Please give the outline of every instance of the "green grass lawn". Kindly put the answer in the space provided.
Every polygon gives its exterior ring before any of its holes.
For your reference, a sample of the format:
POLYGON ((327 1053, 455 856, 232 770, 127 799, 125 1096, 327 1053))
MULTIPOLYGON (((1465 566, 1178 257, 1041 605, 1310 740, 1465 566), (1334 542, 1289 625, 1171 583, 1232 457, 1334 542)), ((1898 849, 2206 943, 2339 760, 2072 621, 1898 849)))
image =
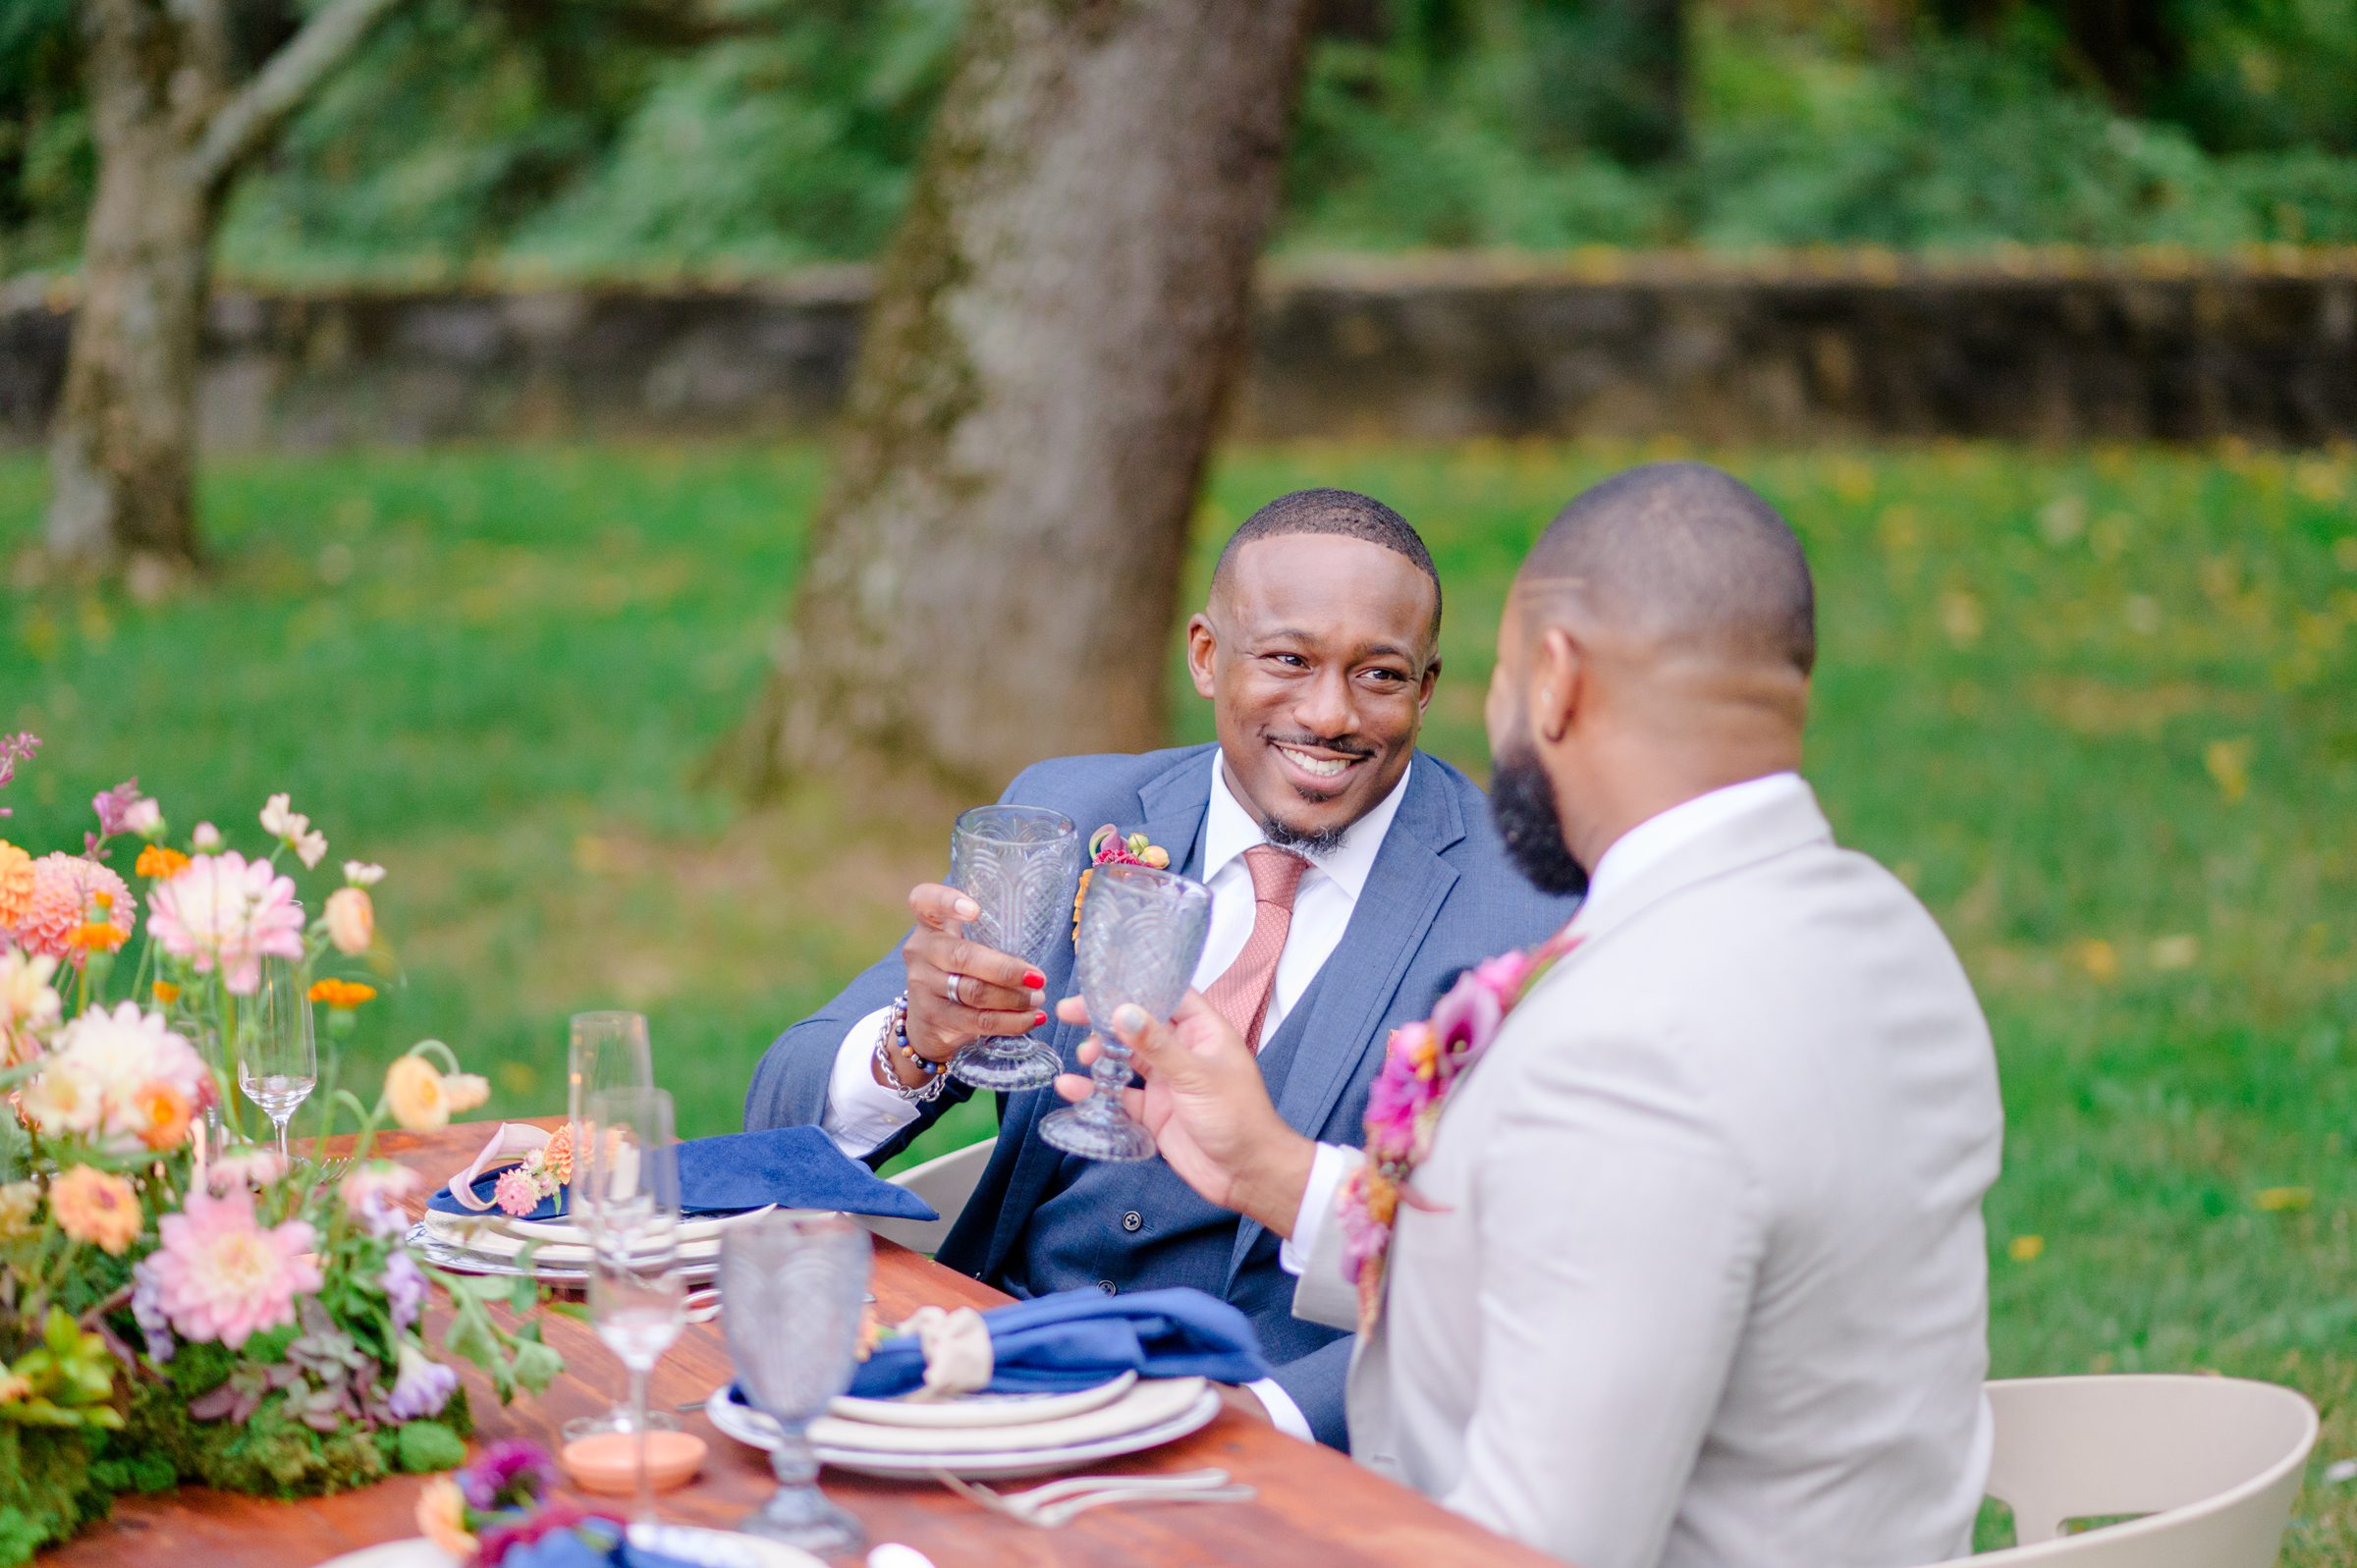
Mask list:
MULTIPOLYGON (((2352 458, 1938 449, 1717 454, 1786 508, 1819 574, 1823 651, 1810 767, 1838 830, 1918 887, 1964 953, 1997 1028, 2010 1123, 2005 1176, 1990 1201, 1995 1358, 2001 1375, 2204 1368, 2296 1383, 2327 1411, 2317 1467, 2357 1452, 2357 1192, 2348 1151, 2357 1067, 2357 469, 2352 458)), ((39 846, 79 841, 90 793, 135 771, 182 828, 200 816, 247 826, 268 791, 288 788, 345 853, 387 863, 380 914, 401 977, 362 1024, 352 1072, 425 1033, 444 1037, 499 1086, 492 1113, 544 1112, 561 1102, 564 1017, 588 1005, 642 1007, 688 1132, 728 1128, 762 1046, 892 938, 906 885, 942 869, 947 807, 854 825, 823 785, 753 816, 693 782, 698 764, 754 694, 819 471, 809 450, 634 448, 389 454, 219 461, 204 488, 219 575, 158 607, 25 581, 0 589, 0 725, 45 734, 0 834, 39 846)), ((1491 633, 1509 572, 1535 529, 1577 487, 1651 451, 1499 445, 1388 451, 1359 446, 1231 453, 1202 514, 1192 594, 1224 530, 1271 493, 1307 483, 1359 486, 1394 501, 1428 533, 1448 588, 1447 665, 1427 742, 1476 770, 1491 633)), ((2319 1566, 2357 1557, 2357 1485, 2316 1482, 2302 1498, 2290 1560, 2319 1566)), ((35 534, 43 484, 34 460, 0 459, 0 560, 35 534)), ((1208 737, 1208 714, 1186 696, 1178 735, 1208 737)))

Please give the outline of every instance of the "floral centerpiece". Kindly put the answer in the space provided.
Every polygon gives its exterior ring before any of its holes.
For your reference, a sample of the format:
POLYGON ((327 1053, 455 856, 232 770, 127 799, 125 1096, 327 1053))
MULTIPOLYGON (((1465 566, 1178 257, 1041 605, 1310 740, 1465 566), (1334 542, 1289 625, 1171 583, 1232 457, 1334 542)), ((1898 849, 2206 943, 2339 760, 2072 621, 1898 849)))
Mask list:
MULTIPOLYGON (((489 1090, 436 1041, 398 1056, 371 1102, 343 1087, 324 1096, 323 1140, 343 1115, 357 1138, 350 1158, 325 1166, 307 1138, 290 1160, 247 1141, 229 1068, 266 959, 290 963, 338 1037, 376 994, 362 965, 377 955, 372 888, 382 868, 352 860, 309 917, 287 860, 309 874, 325 859, 326 838, 279 794, 258 815, 270 847, 248 859, 209 823, 171 843, 162 808, 130 781, 94 798, 98 825, 79 849, 36 854, 0 837, 0 1564, 15 1564, 105 1511, 112 1494, 190 1482, 281 1497, 342 1489, 399 1471, 446 1470, 462 1459, 470 1415, 456 1373, 427 1346, 420 1327, 432 1271, 403 1241, 415 1173, 371 1154, 380 1125, 428 1130, 482 1102, 489 1090)), ((530 1282, 443 1276, 455 1306, 441 1349, 484 1366, 501 1399, 545 1386, 562 1365, 533 1323, 506 1328, 487 1310, 497 1300, 527 1313, 535 1301, 530 1282)), ((38 742, 0 736, 0 784, 38 742)))

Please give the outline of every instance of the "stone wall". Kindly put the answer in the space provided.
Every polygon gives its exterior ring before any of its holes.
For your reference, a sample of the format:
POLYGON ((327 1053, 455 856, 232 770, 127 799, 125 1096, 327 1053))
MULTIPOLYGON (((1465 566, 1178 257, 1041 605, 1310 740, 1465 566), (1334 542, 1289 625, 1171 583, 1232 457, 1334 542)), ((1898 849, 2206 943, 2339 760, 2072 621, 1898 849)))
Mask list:
MULTIPOLYGON (((2033 253, 1947 264, 1860 251, 1744 260, 1615 252, 1540 260, 1452 257, 1272 265, 1263 280, 1251 365, 1232 422, 1241 436, 1368 439, 1681 434, 1714 441, 1789 441, 1873 436, 2198 441, 2227 436, 2292 446, 2357 438, 2357 251, 2284 250, 2219 260, 2161 253, 2033 253)), ((639 434, 805 434, 818 428, 843 395, 868 285, 863 269, 842 267, 754 282, 220 291, 211 311, 202 398, 207 442, 228 449, 639 434)), ((0 444, 37 442, 61 377, 71 287, 34 278, 0 289, 0 444)))

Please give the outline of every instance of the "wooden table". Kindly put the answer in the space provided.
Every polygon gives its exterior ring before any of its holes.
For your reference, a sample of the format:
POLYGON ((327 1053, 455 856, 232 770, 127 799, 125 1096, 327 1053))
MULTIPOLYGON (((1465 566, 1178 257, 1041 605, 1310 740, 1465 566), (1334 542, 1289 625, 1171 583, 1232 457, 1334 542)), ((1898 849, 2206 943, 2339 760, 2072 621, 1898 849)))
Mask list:
MULTIPOLYGON (((1124 1505, 1087 1512, 1063 1530, 1041 1531, 987 1512, 933 1486, 824 1473, 827 1491, 863 1521, 871 1543, 904 1541, 928 1553, 941 1568, 1015 1565, 1167 1565, 1267 1563, 1301 1568, 1347 1564, 1431 1568, 1474 1563, 1542 1568, 1552 1563, 1327 1450, 1278 1433, 1239 1393, 1215 1422, 1186 1439, 1136 1457, 1091 1465, 1090 1471, 1223 1468, 1259 1488, 1258 1499, 1244 1504, 1124 1505)), ((195 1568, 219 1563, 250 1568, 307 1568, 339 1553, 417 1534, 411 1513, 422 1479, 402 1477, 338 1496, 286 1504, 194 1488, 120 1501, 113 1521, 39 1558, 55 1568, 195 1568)), ((567 1372, 544 1395, 502 1409, 472 1365, 459 1361, 482 1439, 523 1435, 555 1450, 564 1421, 602 1410, 624 1383, 620 1366, 584 1323, 553 1314, 545 1319, 547 1339, 567 1358, 567 1372)), ((765 1456, 719 1434, 699 1412, 682 1421, 712 1447, 698 1481, 658 1500, 666 1518, 717 1526, 734 1525, 773 1487, 765 1456)), ((877 1241, 873 1287, 887 1323, 924 1304, 990 1306, 1006 1297, 899 1245, 877 1241)), ((663 1409, 700 1399, 730 1379, 728 1357, 718 1325, 690 1325, 652 1378, 650 1400, 663 1409)), ((389 1134, 379 1148, 439 1182, 465 1165, 489 1138, 490 1124, 477 1122, 426 1135, 389 1134)))

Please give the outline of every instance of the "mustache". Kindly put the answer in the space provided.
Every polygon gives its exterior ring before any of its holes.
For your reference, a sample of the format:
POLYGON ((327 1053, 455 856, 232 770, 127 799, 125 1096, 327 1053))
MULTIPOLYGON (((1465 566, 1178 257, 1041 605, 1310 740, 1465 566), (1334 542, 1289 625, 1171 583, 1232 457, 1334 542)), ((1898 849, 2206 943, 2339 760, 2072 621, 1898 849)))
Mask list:
POLYGON ((1352 735, 1326 738, 1304 733, 1283 734, 1272 733, 1266 736, 1272 743, 1307 748, 1317 748, 1340 753, 1363 760, 1375 756, 1378 748, 1371 743, 1352 735))

